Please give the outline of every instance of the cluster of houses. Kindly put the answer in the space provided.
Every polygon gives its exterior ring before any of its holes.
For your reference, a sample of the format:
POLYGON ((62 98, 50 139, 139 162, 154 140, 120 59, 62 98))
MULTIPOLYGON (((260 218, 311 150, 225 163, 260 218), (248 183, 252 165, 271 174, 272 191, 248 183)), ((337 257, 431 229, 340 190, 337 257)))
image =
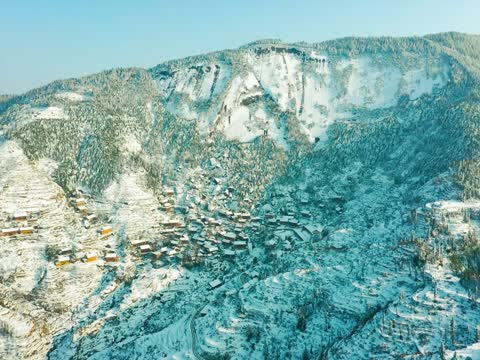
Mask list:
MULTIPOLYGON (((253 249, 252 239, 256 238, 264 229, 270 229, 274 235, 276 231, 290 231, 292 237, 306 242, 313 236, 321 233, 321 228, 311 225, 307 225, 312 215, 307 210, 297 214, 293 212, 287 212, 280 216, 272 212, 266 213, 262 216, 252 216, 248 210, 233 212, 222 206, 214 206, 214 211, 202 210, 193 204, 189 204, 186 208, 180 211, 168 197, 172 195, 166 194, 167 198, 159 209, 172 214, 159 223, 158 235, 147 239, 130 239, 130 249, 141 257, 148 256, 165 261, 188 261, 194 263, 201 263, 207 259, 217 261, 218 257, 222 259, 233 260, 244 251, 253 249), (174 210, 166 211, 166 205, 174 210)), ((274 250, 282 239, 282 235, 269 240, 264 244, 266 248, 274 250)), ((283 250, 289 250, 293 246, 286 240, 283 245, 283 250)), ((244 209, 251 205, 251 200, 247 198, 243 201, 244 209)))
POLYGON ((4 224, 7 223, 11 226, 0 229, 0 237, 9 237, 13 236, 26 235, 26 236, 34 234, 38 229, 37 221, 40 214, 40 211, 32 211, 30 212, 23 212, 15 213, 5 219, 4 224))
MULTIPOLYGON (((73 252, 71 248, 64 248, 58 256, 56 264, 57 266, 61 266, 69 264, 80 260, 86 263, 93 262, 98 260, 98 256, 96 252, 92 251, 86 253, 78 258, 73 256, 73 252)), ((99 238, 105 238, 113 235, 113 227, 109 225, 105 225, 98 230, 99 238)), ((115 251, 109 249, 104 256, 104 261, 109 262, 117 262, 119 258, 115 251)))
MULTIPOLYGON (((91 224, 97 220, 97 216, 88 210, 87 205, 87 201, 84 194, 81 190, 77 190, 70 196, 70 202, 76 211, 81 215, 84 227, 89 228, 91 224)), ((61 250, 57 258, 56 265, 58 266, 62 266, 79 261, 87 263, 98 261, 99 257, 95 251, 90 251, 78 257, 74 256, 72 248, 66 248, 61 250)), ((113 235, 113 227, 109 225, 103 225, 97 232, 100 239, 104 239, 113 235)), ((103 256, 104 261, 109 262, 117 262, 119 258, 115 251, 109 249, 103 256)))
MULTIPOLYGON (((263 245, 266 249, 275 250, 282 243, 282 249, 287 251, 292 249, 293 238, 304 241, 320 233, 321 229, 308 224, 312 215, 308 210, 292 211, 280 210, 281 215, 272 211, 262 212, 262 216, 251 216, 252 202, 249 198, 245 198, 235 207, 236 211, 232 211, 228 204, 234 189, 228 186, 224 193, 213 197, 200 193, 183 199, 180 206, 176 203, 175 188, 166 188, 159 209, 163 217, 155 227, 154 234, 141 234, 137 237, 129 236, 129 244, 126 250, 135 256, 139 262, 144 257, 165 262, 180 262, 184 264, 200 264, 206 262, 213 264, 225 259, 233 261, 244 252, 252 250, 254 245, 251 240, 257 238, 266 230, 275 236, 269 238, 263 245)), ((99 259, 95 253, 86 254, 79 259, 74 259, 70 253, 60 253, 56 264, 60 266, 76 261, 92 262, 99 259)), ((76 209, 87 222, 92 214, 88 214, 87 203, 82 193, 76 193, 71 200, 76 209)), ((114 235, 113 226, 105 225, 98 230, 99 240, 114 235)), ((109 250, 102 255, 104 262, 118 262, 120 257, 113 250, 109 250)), ((222 180, 213 177, 213 186, 222 186, 222 180)))
POLYGON ((71 196, 70 200, 71 204, 74 208, 82 217, 84 227, 88 229, 97 219, 97 216, 89 211, 87 207, 87 200, 84 194, 81 190, 76 190, 71 196))
MULTIPOLYGON (((96 262, 99 258, 97 252, 93 251, 86 252, 86 253, 78 257, 74 255, 72 248, 65 248, 60 251, 60 253, 57 258, 56 265, 58 266, 62 266, 73 263, 77 261, 81 261, 85 263, 96 262)), ((109 262, 118 262, 118 257, 115 251, 111 250, 106 252, 104 256, 104 261, 109 262)))

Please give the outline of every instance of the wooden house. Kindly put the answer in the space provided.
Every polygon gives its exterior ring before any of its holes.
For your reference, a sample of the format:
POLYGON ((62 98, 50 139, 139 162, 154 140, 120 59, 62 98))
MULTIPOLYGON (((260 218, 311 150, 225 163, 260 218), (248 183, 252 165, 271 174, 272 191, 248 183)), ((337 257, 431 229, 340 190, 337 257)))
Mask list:
POLYGON ((236 247, 234 248, 240 250, 248 248, 247 247, 247 242, 243 240, 238 240, 233 242, 233 246, 236 247))
POLYGON ((276 247, 276 240, 274 239, 270 239, 272 240, 268 240, 265 244, 267 248, 272 249, 276 247))
POLYGON ((60 254, 63 255, 69 255, 73 254, 73 251, 71 247, 65 247, 60 250, 60 254))
POLYGON ((145 244, 140 246, 140 252, 143 254, 150 253, 151 251, 152 250, 150 245, 149 244, 145 244))
POLYGON ((212 281, 209 284, 211 290, 215 289, 219 287, 223 284, 221 280, 217 279, 212 281))
POLYGON ((174 211, 174 206, 170 204, 166 204, 164 205, 163 205, 162 209, 164 210, 162 211, 168 212, 170 213, 174 211))
POLYGON ((205 238, 203 236, 199 235, 195 235, 192 239, 194 240, 194 242, 202 244, 205 242, 205 238))
POLYGON ((106 254, 105 259, 106 262, 116 262, 118 261, 118 257, 116 253, 114 252, 110 252, 106 254))
POLYGON ((147 240, 141 239, 139 240, 131 240, 130 243, 132 246, 136 248, 137 247, 141 247, 139 246, 145 245, 147 244, 147 240))
POLYGON ((168 253, 168 248, 166 247, 162 247, 161 249, 153 253, 154 257, 158 260, 164 258, 168 253))
POLYGON ((293 232, 298 238, 299 240, 303 242, 307 242, 310 238, 311 234, 310 234, 304 230, 296 229, 294 229, 293 232))
POLYGON ((217 215, 224 217, 228 217, 228 211, 223 209, 219 209, 217 213, 219 214, 217 215))
POLYGON ((310 225, 306 225, 305 224, 304 229, 312 235, 316 235, 321 234, 321 233, 323 229, 321 226, 310 225))
POLYGON ((231 241, 235 241, 237 236, 236 234, 231 232, 228 232, 223 235, 224 239, 231 241))
POLYGON ((251 214, 248 212, 242 212, 244 213, 240 213, 239 216, 241 218, 247 220, 251 218, 251 214))
POLYGON ((96 253, 94 252, 90 252, 88 253, 87 253, 85 258, 85 262, 92 262, 97 260, 98 258, 96 253))
POLYGON ((24 235, 26 235, 33 234, 34 230, 34 228, 32 227, 23 227, 21 228, 20 229, 20 233, 24 235))
POLYGON ((181 244, 184 244, 185 245, 189 243, 189 238, 187 234, 185 234, 181 236, 179 240, 181 244))
POLYGON ((212 246, 205 246, 207 250, 210 255, 216 254, 219 250, 219 248, 215 246, 211 245, 212 246))
POLYGON ((199 230, 198 227, 194 226, 189 226, 188 228, 188 232, 193 233, 197 232, 199 230))
POLYGON ((9 228, 5 229, 2 229, 1 234, 3 236, 13 236, 19 234, 20 230, 19 228, 9 228))
POLYGON ((254 278, 258 278, 259 277, 259 273, 255 270, 254 270, 249 273, 250 277, 254 278))
POLYGON ((163 222, 162 221, 162 225, 166 228, 172 228, 176 227, 178 228, 183 227, 185 226, 182 221, 178 220, 168 220, 163 222))
POLYGON ((173 235, 175 233, 175 229, 173 228, 166 228, 168 229, 163 229, 159 230, 160 233, 168 235, 173 235))
POLYGON ((274 218, 269 219, 267 221, 267 225, 277 225, 277 220, 274 218))
POLYGON ((308 218, 311 217, 311 213, 309 211, 305 210, 304 210, 302 212, 301 210, 301 215, 304 217, 308 218))
POLYGON ((227 258, 234 258, 236 253, 232 250, 227 249, 223 251, 224 256, 227 258))
POLYGON ((75 205, 77 208, 81 206, 85 206, 86 204, 86 200, 83 198, 76 198, 75 201, 75 205))
POLYGON ((18 212, 20 213, 16 213, 13 215, 13 219, 16 221, 26 221, 28 218, 28 214, 25 212, 18 212))
POLYGON ((83 205, 79 206, 77 208, 80 213, 85 214, 87 213, 87 207, 83 205))
POLYGON ((113 233, 113 228, 110 226, 105 226, 101 228, 100 233, 102 235, 108 235, 113 233))
POLYGON ((288 223, 290 224, 288 225, 296 226, 300 225, 299 224, 298 220, 294 219, 290 219, 288 223))
POLYGON ((67 255, 60 255, 58 257, 56 265, 58 266, 62 266, 70 263, 70 257, 67 255))
POLYGON ((91 214, 87 216, 86 219, 92 223, 93 222, 97 220, 97 215, 93 214, 91 214))

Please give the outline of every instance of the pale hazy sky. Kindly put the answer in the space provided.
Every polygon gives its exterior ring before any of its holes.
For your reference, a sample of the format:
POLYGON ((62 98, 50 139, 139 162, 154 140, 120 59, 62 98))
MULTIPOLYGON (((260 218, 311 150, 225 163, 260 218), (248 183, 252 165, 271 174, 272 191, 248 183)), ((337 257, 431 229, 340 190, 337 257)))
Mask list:
POLYGON ((389 35, 394 36, 414 35, 450 31, 480 34, 480 0, 328 0, 256 0, 229 1, 197 0, 144 0, 131 1, 123 0, 0 0, 0 33, 2 37, 0 56, 0 93, 19 93, 61 78, 76 77, 120 66, 133 66, 150 67, 166 60, 228 48, 234 48, 249 42, 264 38, 280 38, 285 41, 301 41, 314 42, 347 36, 389 35))

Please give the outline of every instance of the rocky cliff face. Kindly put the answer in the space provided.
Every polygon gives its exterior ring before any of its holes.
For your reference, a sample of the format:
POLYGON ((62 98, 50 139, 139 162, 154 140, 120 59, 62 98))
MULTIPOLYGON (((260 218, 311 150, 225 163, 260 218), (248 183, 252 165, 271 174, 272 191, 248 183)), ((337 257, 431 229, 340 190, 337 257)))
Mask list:
POLYGON ((478 203, 479 37, 452 33, 415 38, 349 38, 317 44, 286 44, 273 40, 255 42, 244 47, 165 63, 150 69, 117 69, 83 78, 58 81, 20 96, 2 98, 0 105, 0 228, 19 230, 16 234, 1 232, 0 245, 5 252, 0 295, 1 354, 9 358, 179 358, 359 358, 405 356, 432 358, 472 353, 471 345, 478 341, 478 255, 477 226, 478 203), (59 266, 57 257, 66 246, 70 264, 59 266), (97 231, 104 225, 112 225, 114 235, 104 236, 97 231), (151 246, 143 255, 135 244, 138 239, 151 246), (108 264, 106 254, 116 253, 119 261, 108 264), (221 286, 210 291, 209 281, 221 279, 221 286), (87 203, 85 209, 77 207, 75 197, 87 203), (18 219, 17 212, 27 212, 27 219, 18 219), (80 262, 94 253, 97 260, 80 262), (186 226, 170 230, 176 221, 186 226))

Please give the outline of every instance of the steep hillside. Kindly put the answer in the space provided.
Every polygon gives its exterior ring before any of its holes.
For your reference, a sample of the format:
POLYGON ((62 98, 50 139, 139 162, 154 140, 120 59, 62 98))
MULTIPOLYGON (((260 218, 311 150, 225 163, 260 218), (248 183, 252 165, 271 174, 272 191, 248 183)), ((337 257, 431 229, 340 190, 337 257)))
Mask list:
POLYGON ((239 48, 163 63, 151 69, 116 69, 79 79, 60 80, 21 95, 0 99, 0 193, 1 247, 6 253, 0 285, 0 353, 7 358, 109 358, 302 359, 402 358, 437 359, 463 354, 473 356, 480 337, 478 236, 480 149, 479 36, 453 33, 408 38, 347 38, 315 44, 287 44, 277 40, 258 41, 239 48), (114 229, 110 234, 101 230, 106 224, 114 229), (61 263, 60 256, 67 256, 68 264, 61 263))

